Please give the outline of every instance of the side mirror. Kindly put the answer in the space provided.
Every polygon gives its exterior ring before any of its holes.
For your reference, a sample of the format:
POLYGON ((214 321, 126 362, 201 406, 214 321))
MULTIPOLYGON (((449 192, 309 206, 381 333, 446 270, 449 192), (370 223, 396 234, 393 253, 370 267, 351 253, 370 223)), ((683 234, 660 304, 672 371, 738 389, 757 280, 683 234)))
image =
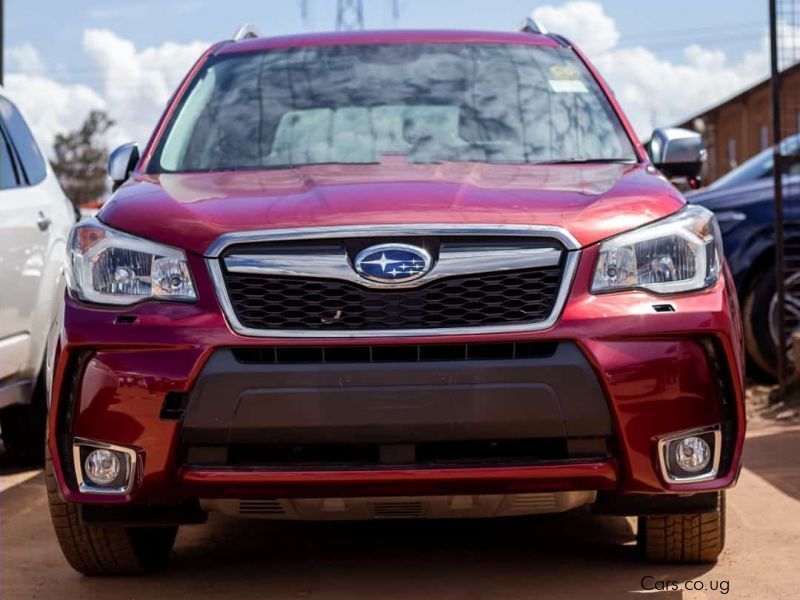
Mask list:
POLYGON ((135 142, 130 142, 118 147, 110 153, 108 160, 108 173, 113 183, 112 187, 112 191, 116 191, 128 178, 135 168, 139 161, 140 157, 138 146, 135 142))
POLYGON ((706 151, 700 134, 690 130, 678 128, 660 128, 655 130, 648 145, 648 152, 654 166, 658 169, 668 178, 679 178, 684 177, 689 180, 690 187, 695 188, 699 187, 701 170, 706 157, 706 151))

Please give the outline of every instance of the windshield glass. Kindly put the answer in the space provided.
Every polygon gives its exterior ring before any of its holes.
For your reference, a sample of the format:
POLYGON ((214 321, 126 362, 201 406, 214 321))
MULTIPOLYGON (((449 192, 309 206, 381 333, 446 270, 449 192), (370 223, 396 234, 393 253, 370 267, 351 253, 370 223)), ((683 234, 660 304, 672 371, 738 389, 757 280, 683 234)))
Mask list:
POLYGON ((572 51, 561 47, 488 44, 391 44, 303 47, 213 57, 194 80, 157 147, 150 172, 187 172, 288 167, 324 163, 377 163, 383 155, 401 155, 413 163, 468 161, 495 163, 526 163, 572 161, 636 160, 635 152, 617 117, 592 75, 572 51))
MULTIPOLYGON (((718 189, 738 186, 761 179, 773 176, 773 148, 768 148, 745 162, 741 165, 725 175, 711 185, 708 189, 718 189)), ((800 136, 795 136, 782 140, 781 153, 786 156, 798 154, 800 145, 800 136)), ((797 174, 797 166, 788 169, 791 174, 797 174)))

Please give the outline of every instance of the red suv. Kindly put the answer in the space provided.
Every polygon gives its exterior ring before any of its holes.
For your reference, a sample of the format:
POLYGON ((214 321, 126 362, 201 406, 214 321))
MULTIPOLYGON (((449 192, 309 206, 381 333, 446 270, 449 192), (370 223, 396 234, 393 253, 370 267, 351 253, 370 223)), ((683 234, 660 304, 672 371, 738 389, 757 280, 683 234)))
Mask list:
POLYGON ((647 155, 603 80, 571 42, 531 26, 518 33, 442 32, 368 32, 261 38, 246 34, 210 47, 183 81, 141 157, 133 144, 113 152, 109 168, 118 190, 96 217, 77 224, 69 240, 68 292, 50 341, 49 495, 56 534, 69 564, 85 575, 151 571, 167 560, 179 525, 202 522, 210 510, 248 518, 315 519, 486 517, 561 512, 590 504, 598 514, 637 515, 643 556, 658 561, 714 561, 724 545, 725 492, 737 479, 745 429, 740 318, 715 219, 705 208, 688 205, 666 176, 695 175, 703 154, 696 135, 679 130, 656 130, 647 155))

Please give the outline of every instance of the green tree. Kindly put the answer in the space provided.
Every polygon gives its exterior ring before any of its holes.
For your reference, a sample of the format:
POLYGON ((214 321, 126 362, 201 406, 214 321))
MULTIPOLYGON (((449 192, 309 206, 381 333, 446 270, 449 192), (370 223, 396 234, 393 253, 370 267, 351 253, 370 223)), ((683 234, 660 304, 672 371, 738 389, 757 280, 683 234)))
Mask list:
POLYGON ((108 183, 106 166, 108 150, 104 142, 104 134, 115 124, 104 111, 92 110, 79 129, 63 134, 58 134, 55 139, 53 168, 66 194, 76 206, 99 199, 108 191, 108 183))

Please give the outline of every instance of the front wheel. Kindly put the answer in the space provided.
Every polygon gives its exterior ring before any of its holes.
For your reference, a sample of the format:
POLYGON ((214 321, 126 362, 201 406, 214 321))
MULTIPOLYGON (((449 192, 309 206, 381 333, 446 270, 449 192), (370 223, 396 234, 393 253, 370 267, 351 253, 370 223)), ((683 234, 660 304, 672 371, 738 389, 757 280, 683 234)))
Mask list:
POLYGON ((638 520, 637 545, 643 557, 650 562, 673 563, 714 563, 724 548, 726 520, 725 492, 717 492, 717 508, 713 512, 693 514, 640 516, 638 520))
POLYGON ((73 569, 85 575, 135 575, 148 573, 163 567, 167 562, 178 530, 177 526, 130 528, 115 527, 107 528, 82 525, 80 521, 77 506, 62 500, 59 495, 49 453, 46 459, 46 476, 48 500, 54 529, 64 557, 73 569))

